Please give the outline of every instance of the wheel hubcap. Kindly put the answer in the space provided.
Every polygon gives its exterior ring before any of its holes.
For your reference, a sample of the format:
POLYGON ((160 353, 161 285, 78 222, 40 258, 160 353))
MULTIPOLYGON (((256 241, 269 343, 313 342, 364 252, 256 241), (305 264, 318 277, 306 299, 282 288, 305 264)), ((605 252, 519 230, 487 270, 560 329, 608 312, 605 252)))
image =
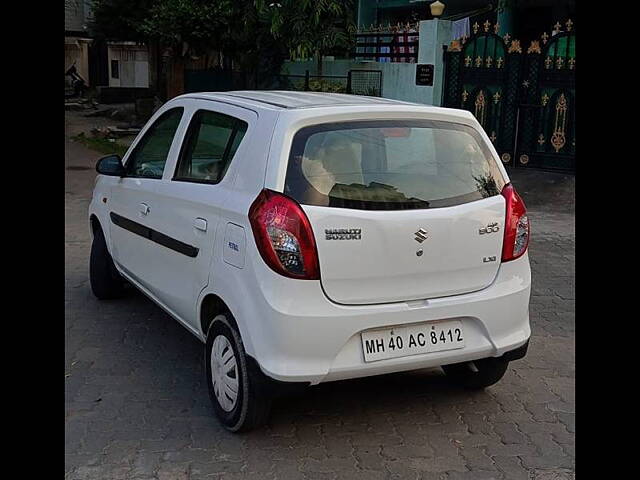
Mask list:
POLYGON ((235 407, 238 395, 238 373, 237 364, 234 352, 228 339, 223 335, 218 335, 214 340, 211 352, 211 372, 214 392, 219 404, 223 410, 229 412, 235 407))

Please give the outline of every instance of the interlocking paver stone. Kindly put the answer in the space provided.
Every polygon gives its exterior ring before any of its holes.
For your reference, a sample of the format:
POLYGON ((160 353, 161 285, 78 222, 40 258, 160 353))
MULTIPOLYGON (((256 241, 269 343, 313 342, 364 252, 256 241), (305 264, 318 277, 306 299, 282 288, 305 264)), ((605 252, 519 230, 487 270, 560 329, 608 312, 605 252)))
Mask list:
MULTIPOLYGON (((565 214, 563 223, 556 214, 551 222, 543 212, 532 212, 533 238, 530 248, 533 276, 531 306, 532 340, 527 358, 512 363, 503 381, 482 393, 465 392, 448 384, 439 371, 422 371, 320 385, 302 394, 276 402, 270 423, 264 429, 241 436, 229 434, 217 423, 209 404, 203 373, 202 346, 189 333, 142 295, 134 293, 119 301, 99 302, 91 294, 86 276, 90 242, 86 213, 95 172, 91 170, 67 170, 66 200, 65 369, 66 480, 144 478, 190 480, 199 478, 344 479, 505 479, 554 478, 552 472, 573 479, 575 416, 574 376, 574 249, 573 216, 565 214)), ((67 164, 92 166, 99 155, 67 141, 67 164)))

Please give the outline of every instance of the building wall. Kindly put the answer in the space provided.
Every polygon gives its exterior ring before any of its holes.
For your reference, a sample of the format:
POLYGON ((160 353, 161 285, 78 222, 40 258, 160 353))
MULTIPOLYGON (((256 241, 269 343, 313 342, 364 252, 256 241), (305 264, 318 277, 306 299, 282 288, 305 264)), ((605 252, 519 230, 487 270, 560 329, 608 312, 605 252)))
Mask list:
MULTIPOLYGON (((415 87, 416 64, 398 63, 367 62, 347 60, 323 61, 323 75, 347 76, 349 70, 382 70, 382 97, 422 103, 429 103, 431 99, 426 90, 431 87, 415 87)), ((313 76, 316 71, 316 62, 312 60, 301 62, 286 62, 282 72, 294 75, 304 75, 307 69, 313 76)))
MULTIPOLYGON (((416 64, 395 62, 380 62, 344 60, 323 61, 323 75, 333 75, 346 76, 349 70, 378 70, 382 71, 383 80, 382 97, 440 106, 444 76, 443 53, 443 45, 448 45, 451 41, 451 22, 440 20, 429 20, 420 22, 420 35, 418 55, 418 64, 434 64, 434 86, 416 86, 416 64)), ((287 74, 304 75, 307 69, 313 76, 316 72, 316 61, 308 61, 285 62, 282 73, 287 74)))
POLYGON ((90 0, 65 0, 65 31, 69 31, 78 32, 87 31, 88 29, 91 18, 91 4, 90 0))
POLYGON ((65 73, 74 63, 75 65, 77 73, 84 79, 86 85, 89 86, 88 48, 90 43, 89 39, 74 37, 65 37, 65 73))
POLYGON ((109 87, 126 87, 149 88, 149 58, 147 46, 125 43, 120 44, 109 44, 107 58, 108 63, 109 81, 109 87))
MULTIPOLYGON (((65 0, 65 32, 74 36, 65 37, 65 72, 73 65, 75 65, 77 73, 85 80, 85 85, 90 86, 89 69, 89 50, 90 39, 78 37, 74 35, 75 31, 79 35, 83 36, 89 32, 89 26, 91 19, 91 9, 90 0, 65 0)), ((65 77, 65 82, 70 82, 69 77, 65 77)))
MULTIPOLYGON (((358 0, 357 20, 359 28, 367 28, 371 25, 386 25, 389 21, 393 24, 398 22, 403 23, 432 19, 429 6, 434 0, 358 0)), ((498 1, 478 0, 443 0, 445 7, 444 16, 464 14, 479 9, 487 7, 490 3, 494 5, 494 17, 498 1)), ((542 4, 575 3, 575 0, 521 0, 517 3, 528 5, 533 4, 542 4)), ((490 20, 495 23, 495 17, 490 20)))
POLYGON ((376 24, 376 14, 377 6, 375 1, 369 0, 358 0, 357 17, 357 24, 359 28, 366 28, 371 25, 376 24))

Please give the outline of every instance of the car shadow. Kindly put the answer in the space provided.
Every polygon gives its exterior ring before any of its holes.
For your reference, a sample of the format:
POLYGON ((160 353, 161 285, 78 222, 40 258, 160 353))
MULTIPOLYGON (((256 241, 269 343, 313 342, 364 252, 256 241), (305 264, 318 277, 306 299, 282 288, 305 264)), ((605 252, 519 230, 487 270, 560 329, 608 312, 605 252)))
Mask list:
POLYGON ((290 422, 294 419, 296 423, 316 423, 320 419, 341 423, 368 420, 370 416, 382 414, 411 414, 419 411, 432 417, 423 421, 430 423, 439 423, 440 419, 436 411, 444 405, 458 405, 462 403, 469 403, 480 398, 491 397, 485 392, 471 392, 453 384, 449 380, 439 368, 434 368, 387 374, 368 377, 335 381, 308 387, 298 392, 276 399, 272 409, 271 425, 290 422))
MULTIPOLYGON (((104 302, 90 299, 87 308, 94 306, 110 321, 96 322, 97 334, 122 340, 118 347, 118 353, 109 359, 111 369, 118 371, 118 362, 127 362, 130 383, 121 387, 134 390, 153 403, 158 416, 153 418, 171 417, 175 423, 184 421, 212 435, 211 443, 220 435, 228 435, 216 420, 210 402, 204 377, 204 361, 202 343, 141 293, 131 289, 123 299, 104 302)), ((440 369, 419 370, 332 382, 309 387, 276 399, 273 404, 272 413, 266 427, 246 434, 250 438, 283 430, 288 431, 325 423, 336 425, 368 425, 375 430, 373 418, 381 419, 386 414, 418 416, 418 423, 441 423, 440 414, 450 406, 467 404, 492 398, 489 393, 467 391, 450 383, 440 369)), ((145 418, 146 422, 156 420, 145 418)))

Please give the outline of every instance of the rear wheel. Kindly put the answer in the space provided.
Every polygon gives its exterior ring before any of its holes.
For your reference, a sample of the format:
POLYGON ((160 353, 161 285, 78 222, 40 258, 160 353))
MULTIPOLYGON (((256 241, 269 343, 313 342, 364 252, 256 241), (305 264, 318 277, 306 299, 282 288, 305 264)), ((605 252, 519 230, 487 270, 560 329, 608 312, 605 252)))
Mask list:
POLYGON ((95 231, 92 243, 90 257, 89 274, 92 291, 97 298, 102 300, 107 299, 120 298, 124 293, 124 280, 115 267, 113 260, 108 250, 102 230, 98 227, 95 231))
POLYGON ((502 379, 508 367, 509 362, 502 358, 489 357, 488 358, 467 362, 442 366, 445 373, 453 382, 469 389, 482 389, 490 386, 502 379))
POLYGON ((260 370, 259 366, 246 353, 239 333, 230 319, 230 313, 217 315, 211 324, 207 337, 205 352, 206 377, 210 397, 215 413, 225 428, 233 432, 247 431, 262 425, 267 421, 271 406, 272 396, 269 380, 260 370))

